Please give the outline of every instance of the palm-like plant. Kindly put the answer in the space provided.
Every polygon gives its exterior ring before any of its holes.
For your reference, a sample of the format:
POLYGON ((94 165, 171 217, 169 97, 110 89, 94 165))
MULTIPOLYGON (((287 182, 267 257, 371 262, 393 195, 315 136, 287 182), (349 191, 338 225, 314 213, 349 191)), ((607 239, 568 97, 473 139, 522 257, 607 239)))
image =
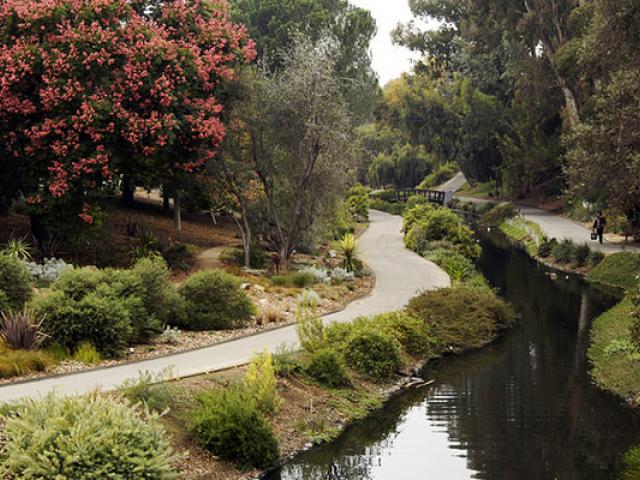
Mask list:
POLYGON ((11 312, 2 312, 0 315, 0 338, 4 341, 6 345, 16 349, 34 350, 38 349, 48 337, 41 329, 44 320, 44 316, 37 316, 26 310, 11 312))
POLYGON ((2 251, 3 255, 4 254, 20 260, 32 261, 32 247, 30 243, 24 238, 16 239, 18 238, 12 238, 6 244, 2 251))
POLYGON ((336 244, 337 248, 344 257, 343 265, 349 272, 353 272, 355 268, 354 267, 356 256, 357 251, 356 238, 352 233, 348 233, 343 236, 336 244))

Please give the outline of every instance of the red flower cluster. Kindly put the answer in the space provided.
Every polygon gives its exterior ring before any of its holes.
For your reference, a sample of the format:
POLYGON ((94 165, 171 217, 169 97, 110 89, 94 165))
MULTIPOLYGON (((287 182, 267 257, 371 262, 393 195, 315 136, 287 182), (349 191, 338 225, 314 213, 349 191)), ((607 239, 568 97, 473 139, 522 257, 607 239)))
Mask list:
MULTIPOLYGON (((226 133, 220 118, 222 106, 216 98, 216 91, 221 81, 231 78, 238 63, 254 60, 255 49, 244 28, 230 21, 225 3, 218 0, 167 0, 161 3, 145 0, 5 0, 0 6, 0 37, 7 39, 0 47, 0 140, 9 154, 21 160, 30 180, 22 189, 28 197, 39 203, 64 196, 74 189, 84 191, 104 185, 114 174, 146 170, 160 182, 175 171, 194 172, 212 156, 226 133)), ((89 223, 93 222, 86 204, 79 216, 89 223)))

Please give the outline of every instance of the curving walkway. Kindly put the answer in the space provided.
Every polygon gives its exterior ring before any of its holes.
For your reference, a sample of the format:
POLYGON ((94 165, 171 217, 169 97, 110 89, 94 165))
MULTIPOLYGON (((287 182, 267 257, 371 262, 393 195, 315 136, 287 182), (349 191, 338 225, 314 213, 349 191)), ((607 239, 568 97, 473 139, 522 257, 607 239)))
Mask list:
MULTIPOLYGON (((294 325, 292 325, 278 329, 200 349, 133 363, 0 387, 0 402, 13 400, 24 397, 33 397, 56 391, 69 395, 85 394, 95 390, 113 390, 130 378, 136 378, 141 371, 149 371, 157 374, 170 367, 175 376, 184 377, 223 369, 247 363, 253 354, 267 348, 273 351, 281 344, 298 345, 294 325)), ((325 316, 325 322, 340 322, 349 321, 361 315, 370 315, 401 308, 419 291, 449 286, 449 278, 441 269, 405 248, 401 232, 401 218, 377 211, 371 211, 371 226, 361 237, 359 243, 360 256, 376 274, 376 284, 372 294, 350 304, 345 310, 325 316)))

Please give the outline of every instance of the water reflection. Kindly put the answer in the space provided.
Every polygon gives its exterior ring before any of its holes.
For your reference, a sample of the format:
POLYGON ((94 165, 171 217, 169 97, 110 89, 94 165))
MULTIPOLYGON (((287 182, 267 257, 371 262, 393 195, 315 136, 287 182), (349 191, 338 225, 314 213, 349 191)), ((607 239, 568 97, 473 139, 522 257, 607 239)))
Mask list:
POLYGON ((512 248, 499 236, 483 237, 484 255, 478 264, 486 277, 518 311, 522 318, 513 331, 497 344, 481 352, 447 360, 429 368, 424 375, 437 380, 431 387, 396 398, 374 417, 349 429, 335 442, 300 455, 281 470, 270 475, 269 479, 468 479, 615 479, 620 468, 620 457, 630 445, 640 443, 640 417, 616 399, 592 386, 587 373, 588 326, 593 318, 615 302, 611 293, 592 288, 577 279, 552 279, 546 271, 521 252, 512 248))

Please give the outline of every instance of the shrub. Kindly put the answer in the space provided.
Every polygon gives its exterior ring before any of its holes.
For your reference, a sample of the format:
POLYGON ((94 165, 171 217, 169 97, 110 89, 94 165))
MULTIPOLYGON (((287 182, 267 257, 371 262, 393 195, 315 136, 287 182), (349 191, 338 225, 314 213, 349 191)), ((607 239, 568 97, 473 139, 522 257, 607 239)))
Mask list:
POLYGON ((120 393, 132 404, 141 404, 150 410, 155 412, 162 413, 168 409, 177 393, 177 388, 168 381, 171 377, 171 370, 165 370, 155 375, 148 371, 140 372, 138 378, 126 380, 120 388, 120 393))
POLYGON ((24 238, 20 239, 12 238, 7 243, 0 253, 9 256, 18 260, 30 261, 32 257, 33 246, 24 238))
POLYGON ((167 325, 164 330, 159 336, 158 339, 161 343, 176 344, 179 342, 180 337, 182 334, 181 330, 176 327, 172 327, 167 325))
POLYGON ((377 198, 373 197, 370 202, 370 208, 376 210, 382 211, 394 215, 402 215, 405 209, 405 204, 401 202, 394 203, 377 198))
POLYGON ((17 309, 21 309, 24 305, 32 297, 32 288, 29 274, 26 268, 21 261, 8 255, 0 254, 0 288, 4 293, 10 308, 17 309))
POLYGON ((32 308, 35 314, 44 315, 43 330, 50 336, 51 340, 72 351, 83 342, 88 341, 94 345, 101 355, 109 357, 117 356, 127 345, 132 335, 132 330, 130 314, 126 304, 121 300, 112 296, 102 296, 96 292, 89 293, 78 301, 66 296, 62 291, 54 291, 49 294, 38 297, 32 302, 32 308))
POLYGON ((318 268, 314 266, 307 266, 300 270, 300 273, 307 274, 313 277, 315 283, 322 283, 326 284, 330 281, 328 273, 326 269, 318 268))
POLYGON ((397 340, 407 353, 416 356, 421 356, 429 354, 432 350, 434 340, 429 337, 424 321, 407 314, 405 311, 396 311, 381 314, 374 317, 370 320, 374 326, 379 328, 387 332, 397 340))
POLYGON ((426 176, 424 180, 420 184, 417 188, 423 189, 427 189, 437 187, 442 184, 449 180, 455 176, 459 169, 456 163, 450 162, 438 166, 436 170, 430 174, 426 176))
POLYGON ((324 331, 326 339, 326 344, 337 350, 340 353, 344 353, 344 350, 347 340, 354 331, 357 326, 351 322, 333 322, 325 327, 324 331))
POLYGON ((631 341, 635 346, 638 351, 640 351, 640 290, 636 290, 636 291, 628 295, 630 301, 632 305, 632 309, 633 322, 630 328, 630 333, 631 341))
POLYGON ((347 271, 352 272, 355 270, 355 263, 357 251, 357 246, 356 237, 351 233, 349 233, 337 241, 336 246, 338 250, 344 258, 343 265, 347 271))
POLYGON ((356 222, 364 222, 368 221, 368 214, 370 206, 369 197, 369 190, 364 186, 358 183, 349 189, 347 193, 346 206, 347 211, 356 222))
POLYGON ((573 254, 575 246, 573 242, 566 239, 554 246, 552 250, 552 255, 554 259, 557 263, 564 264, 570 263, 573 260, 574 254, 573 254))
POLYGON ((353 272, 348 272, 345 268, 337 267, 331 271, 330 277, 332 283, 340 283, 349 282, 353 281, 355 276, 353 272))
POLYGON ((326 345, 326 336, 323 321, 321 317, 317 312, 316 304, 312 303, 304 296, 296 311, 296 331, 300 344, 305 351, 312 353, 322 348, 326 345))
MULTIPOLYGON (((189 246, 183 243, 175 242, 165 250, 162 255, 171 269, 176 270, 187 271, 191 269, 196 262, 195 254, 189 249, 189 246)), ((155 254, 151 251, 151 255, 143 255, 143 257, 155 258, 159 258, 159 255, 155 254)))
POLYGON ((609 255, 590 272, 587 276, 588 280, 619 288, 630 289, 640 284, 640 254, 629 252, 623 252, 609 255))
POLYGON ((36 350, 43 344, 47 337, 42 331, 42 325, 44 318, 31 313, 26 309, 22 311, 6 312, 0 312, 0 338, 9 346, 17 349, 32 350, 36 350))
POLYGON ((434 262, 444 270, 455 283, 469 279, 474 274, 475 270, 473 263, 461 254, 454 250, 439 249, 434 251, 428 251, 425 255, 426 259, 434 262))
POLYGON ((196 404, 189 414, 189 429, 202 445, 216 455, 224 459, 235 462, 242 469, 256 468, 265 468, 274 464, 278 457, 278 442, 271 427, 265 419, 259 412, 254 401, 246 389, 240 386, 233 386, 226 389, 207 392, 199 395, 196 399, 196 404))
POLYGON ((493 227, 497 227, 507 220, 517 217, 519 214, 519 210, 510 203, 500 203, 486 213, 481 218, 480 223, 485 226, 493 227))
POLYGON ((89 342, 82 342, 78 347, 72 356, 73 360, 77 361, 84 364, 93 365, 98 364, 101 360, 100 354, 93 345, 89 342))
POLYGON ((572 260, 576 266, 584 266, 588 261, 590 256, 591 250, 589 246, 585 243, 581 245, 575 246, 572 252, 572 260))
POLYGON ((589 261, 593 266, 597 266, 598 265, 604 260, 605 256, 606 255, 602 252, 597 250, 592 250, 590 256, 589 261))
POLYGON ((624 456, 623 461, 624 467, 620 479, 623 480, 637 480, 640 476, 640 446, 636 446, 628 451, 624 456))
POLYGON ((143 286, 142 299, 147 312, 152 315, 164 326, 168 324, 181 324, 184 320, 186 313, 184 300, 178 293, 170 282, 170 272, 165 262, 160 258, 155 258, 146 258, 138 260, 133 268, 133 272, 140 277, 142 288, 143 286))
POLYGON ((0 312, 2 312, 9 311, 11 307, 7 294, 1 289, 0 290, 0 312))
POLYGON ((295 373, 300 373, 303 369, 302 364, 298 358, 294 347, 282 344, 277 347, 275 352, 272 356, 272 359, 276 375, 283 377, 287 377, 292 375, 295 373))
POLYGON ((73 267, 61 259, 49 258, 45 258, 42 264, 38 264, 34 262, 23 262, 32 278, 42 285, 48 285, 57 280, 63 271, 73 267))
POLYGON ((343 387, 349 385, 350 381, 342 360, 339 355, 334 349, 328 348, 323 348, 313 353, 310 357, 305 369, 306 373, 315 380, 320 383, 329 387, 336 388, 343 387))
POLYGON ((37 351, 17 350, 11 349, 0 343, 0 378, 9 378, 17 376, 25 375, 32 372, 43 371, 48 367, 54 363, 54 358, 48 354, 42 351, 37 351))
POLYGON ((317 283, 315 275, 311 273, 303 271, 299 271, 291 274, 275 276, 271 277, 271 282, 276 286, 289 287, 304 288, 313 285, 317 283))
POLYGON ((100 271, 88 268, 77 268, 64 270, 57 280, 52 286, 53 289, 62 292, 67 297, 74 300, 79 300, 88 294, 96 290, 103 280, 102 274, 100 271))
POLYGON ((179 287, 179 291, 185 300, 187 315, 184 321, 184 325, 177 325, 192 330, 214 330, 240 328, 248 324, 255 313, 255 307, 240 286, 239 280, 230 275, 218 270, 213 270, 205 272, 200 272, 191 276, 179 287))
POLYGON ((538 255, 542 258, 547 258, 551 256, 555 247, 556 247, 558 243, 554 237, 553 239, 548 239, 543 241, 538 248, 538 255))
POLYGON ((244 380, 246 388, 255 401, 258 408, 262 413, 269 414, 275 414, 279 409, 282 402, 277 393, 277 383, 274 366, 271 355, 267 349, 262 354, 255 356, 250 363, 246 374, 244 380))
POLYGON ((402 363, 399 344, 391 335, 383 331, 379 331, 372 328, 356 328, 347 340, 344 349, 345 360, 348 366, 354 369, 363 375, 376 380, 383 380, 391 377, 396 370, 401 367, 402 363))
POLYGON ((435 208, 430 204, 422 202, 424 203, 417 203, 411 207, 406 209, 403 215, 403 231, 407 234, 412 228, 416 223, 425 219, 432 213, 435 208))
POLYGON ((14 412, 4 417, 3 435, 5 440, 1 454, 0 476, 10 475, 14 478, 28 479, 55 478, 61 480, 86 480, 100 478, 140 478, 161 480, 176 478, 171 466, 175 457, 157 415, 144 413, 115 400, 95 395, 84 397, 59 398, 51 394, 39 400, 24 400, 14 408, 14 412))
POLYGON ((508 327, 514 322, 515 316, 510 306, 502 300, 490 289, 476 288, 462 284, 455 287, 425 292, 413 298, 407 308, 408 313, 425 322, 428 334, 436 340, 440 348, 468 349, 479 348, 494 340, 498 332, 508 327))

